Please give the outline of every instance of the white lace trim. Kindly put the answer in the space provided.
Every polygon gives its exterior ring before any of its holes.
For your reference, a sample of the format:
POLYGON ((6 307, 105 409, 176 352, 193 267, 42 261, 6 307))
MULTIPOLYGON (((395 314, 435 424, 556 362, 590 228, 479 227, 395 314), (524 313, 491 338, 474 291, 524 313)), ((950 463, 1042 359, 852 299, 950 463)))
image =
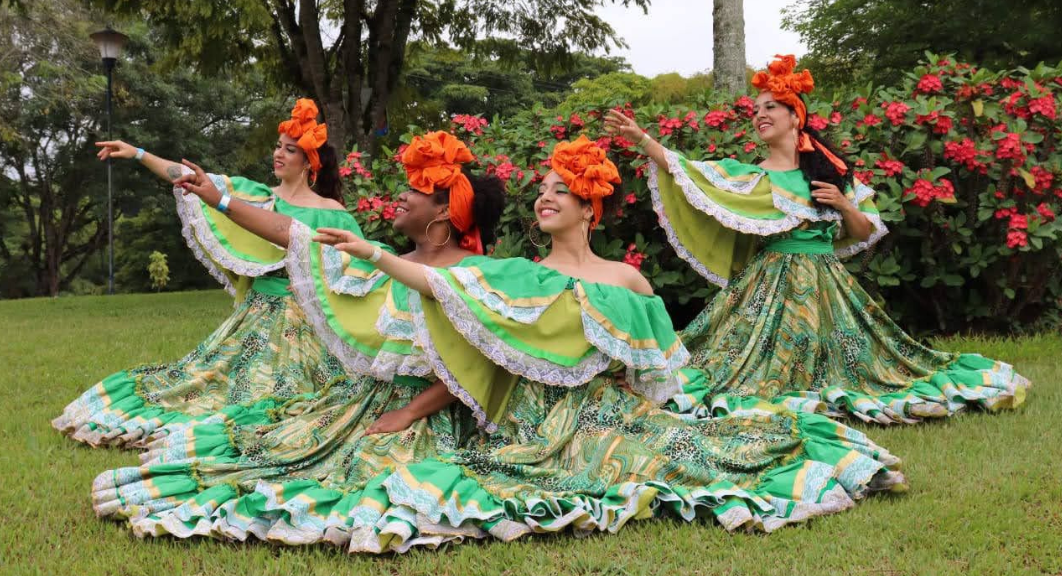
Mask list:
MULTIPOLYGON (((204 265, 214 278, 220 282, 230 294, 235 294, 235 290, 231 282, 220 269, 223 268, 241 276, 256 277, 283 268, 285 264, 283 259, 276 263, 266 264, 252 262, 238 258, 225 249, 211 230, 204 214, 201 201, 197 196, 184 194, 182 188, 174 187, 173 192, 177 202, 177 211, 182 223, 182 234, 196 258, 204 265)), ((269 202, 264 202, 260 204, 263 208, 269 202)), ((185 174, 191 171, 184 167, 185 174)))
POLYGON ((304 224, 293 219, 290 230, 289 249, 285 259, 290 279, 290 288, 298 304, 313 327, 317 336, 322 340, 329 351, 339 359, 350 373, 371 376, 391 382, 395 375, 429 376, 430 371, 423 359, 381 351, 374 357, 364 354, 346 342, 329 325, 318 300, 309 257, 311 246, 312 231, 304 224))
POLYGON ((750 218, 738 215, 721 206, 712 200, 700 190, 681 166, 680 156, 673 151, 665 149, 664 153, 668 163, 668 170, 682 191, 687 201, 696 209, 714 218, 727 228, 733 230, 747 234, 765 236, 776 234, 790 230, 800 224, 801 218, 787 214, 783 219, 769 221, 750 218))
POLYGON ((381 279, 385 278, 386 274, 379 270, 375 270, 366 278, 360 278, 352 276, 348 276, 343 273, 342 253, 331 246, 323 246, 322 251, 322 256, 324 272, 328 281, 329 288, 333 293, 346 294, 354 296, 364 296, 373 290, 381 279))
POLYGON ((651 199, 654 210, 658 216, 658 221, 661 227, 665 232, 669 242, 678 256, 689 264, 693 270, 712 283, 723 288, 728 285, 728 280, 719 275, 712 272, 691 253, 680 240, 676 232, 672 226, 664 208, 658 186, 658 168, 655 162, 651 162, 648 184, 651 194, 651 199))
POLYGON ((688 163, 696 169, 717 188, 725 191, 748 196, 766 173, 762 172, 755 175, 752 180, 745 182, 738 182, 732 181, 724 177, 720 174, 711 166, 714 162, 697 161, 687 160, 688 163))
POLYGON ((483 304, 491 310, 511 320, 525 324, 530 324, 536 322, 549 306, 511 306, 505 300, 495 293, 487 290, 482 286, 473 272, 466 268, 455 267, 447 269, 470 296, 483 304))
MULTIPOLYGON (((410 307, 415 319, 414 323, 417 328, 416 345, 422 348, 429 363, 436 377, 442 381, 449 391, 471 410, 478 426, 490 433, 497 431, 498 427, 496 423, 490 421, 484 409, 479 403, 458 381, 455 375, 449 370, 433 345, 424 315, 420 300, 420 294, 415 291, 410 291, 410 307)), ((432 271, 431 267, 425 267, 425 271, 432 271)))
POLYGON ((549 385, 571 387, 585 384, 608 368, 610 361, 607 355, 596 349, 574 366, 566 367, 547 360, 536 358, 513 348, 484 326, 461 298, 439 273, 430 268, 426 268, 426 276, 433 293, 453 327, 471 344, 496 364, 514 374, 549 385))
MULTIPOLYGON (((632 347, 629 342, 615 337, 607 329, 591 317, 584 309, 581 314, 584 335, 587 341, 612 359, 623 363, 627 368, 627 379, 632 389, 644 397, 659 404, 682 392, 681 384, 676 371, 689 360, 689 352, 680 342, 677 350, 669 356, 660 348, 638 349, 632 347)), ((589 303, 579 302, 584 307, 589 303)))
POLYGON ((878 214, 873 214, 863 213, 875 228, 871 235, 867 240, 860 242, 838 249, 834 252, 837 257, 844 258, 849 257, 865 250, 875 245, 885 236, 890 232, 878 214))

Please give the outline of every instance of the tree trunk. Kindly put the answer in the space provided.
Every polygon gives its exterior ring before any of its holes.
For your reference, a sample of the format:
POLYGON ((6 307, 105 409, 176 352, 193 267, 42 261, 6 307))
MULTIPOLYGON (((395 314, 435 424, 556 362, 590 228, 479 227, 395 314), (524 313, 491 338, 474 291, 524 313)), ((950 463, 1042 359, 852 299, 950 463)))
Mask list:
POLYGON ((732 94, 744 92, 746 88, 746 71, 744 21, 742 0, 714 0, 713 19, 713 69, 715 88, 732 94))

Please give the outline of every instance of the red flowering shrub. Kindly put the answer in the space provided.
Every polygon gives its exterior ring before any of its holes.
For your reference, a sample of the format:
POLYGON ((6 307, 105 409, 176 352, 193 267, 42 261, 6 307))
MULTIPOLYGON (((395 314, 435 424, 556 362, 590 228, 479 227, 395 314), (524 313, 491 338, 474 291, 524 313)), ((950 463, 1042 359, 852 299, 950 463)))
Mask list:
MULTIPOLYGON (((992 72, 947 58, 932 57, 899 86, 856 89, 831 101, 809 101, 809 123, 836 144, 852 164, 855 175, 876 190, 875 202, 892 232, 873 250, 846 263, 867 290, 880 293, 893 316, 915 331, 956 331, 976 328, 1008 330, 1042 327, 1062 319, 1062 221, 1056 217, 1062 207, 1062 122, 1057 116, 1062 70, 1042 66, 1032 70, 992 72)), ((541 256, 546 253, 530 244, 528 234, 538 182, 549 170, 548 155, 555 140, 585 134, 607 151, 622 173, 617 212, 607 216, 590 240, 597 254, 638 267, 667 302, 679 325, 703 307, 714 290, 673 253, 652 209, 647 183, 647 160, 634 143, 604 134, 600 109, 548 110, 541 107, 491 122, 472 116, 454 116, 453 131, 470 145, 478 160, 473 170, 495 174, 507 182, 509 199, 494 256, 541 256)), ((617 108, 640 123, 653 138, 695 160, 733 158, 754 164, 768 152, 750 131, 753 99, 713 94, 690 106, 651 105, 636 110, 627 103, 617 108)), ((384 151, 368 171, 355 156, 344 163, 344 179, 355 202, 349 204, 370 236, 401 246, 387 222, 392 195, 406 188, 404 171, 392 159, 394 151, 384 151)))

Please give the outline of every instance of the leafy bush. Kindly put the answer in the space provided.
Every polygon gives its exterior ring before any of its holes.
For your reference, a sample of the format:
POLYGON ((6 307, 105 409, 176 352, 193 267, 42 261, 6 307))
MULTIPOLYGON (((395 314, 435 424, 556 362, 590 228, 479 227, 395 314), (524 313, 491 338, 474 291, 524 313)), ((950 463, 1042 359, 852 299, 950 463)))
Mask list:
MULTIPOLYGON (((1062 227, 1056 217, 1062 207, 1062 154, 1058 149, 1062 128, 1057 111, 1062 69, 1046 66, 995 72, 927 53, 928 62, 911 71, 899 86, 860 88, 809 104, 809 122, 842 148, 860 179, 877 189, 877 204, 892 232, 877 248, 847 263, 866 288, 882 298, 891 314, 911 330, 949 332, 969 330, 1022 331, 1057 326, 1062 318, 1062 227)), ((505 211, 494 255, 537 257, 545 254, 528 239, 538 181, 549 171, 548 153, 556 141, 585 133, 611 152, 623 176, 618 207, 593 235, 591 244, 599 255, 637 265, 668 304, 680 326, 703 306, 715 291, 674 254, 657 224, 647 189, 645 157, 623 138, 603 136, 601 113, 616 101, 561 114, 539 107, 510 118, 488 120, 471 116, 454 116, 451 131, 469 143, 477 157, 477 169, 506 179, 511 200, 505 211)), ((666 146, 695 159, 735 158, 743 162, 758 162, 767 150, 751 136, 752 98, 708 94, 684 106, 648 105, 633 111, 629 103, 618 106, 666 146)), ((367 167, 356 151, 348 157, 344 169, 353 211, 371 237, 400 246, 387 221, 393 218, 392 192, 406 188, 405 175, 395 159, 401 150, 386 150, 367 167)))

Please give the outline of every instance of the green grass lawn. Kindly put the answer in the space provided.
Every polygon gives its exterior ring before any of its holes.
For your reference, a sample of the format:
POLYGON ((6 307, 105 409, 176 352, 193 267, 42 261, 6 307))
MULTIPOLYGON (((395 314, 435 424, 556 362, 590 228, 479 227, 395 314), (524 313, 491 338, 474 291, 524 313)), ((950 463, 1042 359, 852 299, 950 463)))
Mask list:
POLYGON ((89 496, 90 481, 103 470, 137 463, 134 453, 86 448, 59 435, 48 424, 80 392, 108 374, 139 363, 179 359, 212 330, 230 310, 229 298, 219 291, 177 294, 0 301, 0 474, 0 570, 4 573, 57 574, 282 574, 295 576, 380 573, 400 575, 545 574, 867 574, 1062 574, 1062 337, 1057 335, 1013 340, 950 339, 936 343, 944 349, 981 353, 1012 363, 1035 384, 1024 407, 1016 411, 994 415, 975 412, 942 422, 904 427, 857 426, 902 459, 911 490, 904 495, 871 497, 852 510, 768 535, 730 534, 707 521, 689 525, 673 520, 635 522, 616 535, 533 537, 514 543, 475 543, 388 557, 350 556, 333 547, 287 548, 258 543, 234 544, 210 540, 136 539, 123 524, 95 519, 89 496))

